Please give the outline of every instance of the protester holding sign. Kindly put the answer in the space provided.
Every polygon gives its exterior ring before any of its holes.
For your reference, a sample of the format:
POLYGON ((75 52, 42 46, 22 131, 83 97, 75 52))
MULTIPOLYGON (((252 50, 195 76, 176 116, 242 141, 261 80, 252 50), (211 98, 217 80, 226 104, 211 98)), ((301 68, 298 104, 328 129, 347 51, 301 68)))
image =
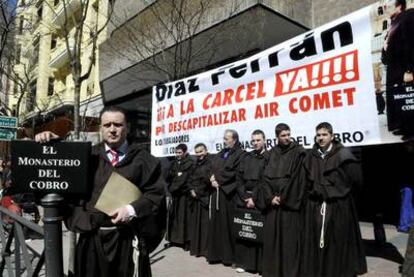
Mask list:
MULTIPOLYGON (((69 210, 66 220, 68 228, 80 234, 76 250, 75 276, 102 277, 130 277, 134 275, 133 251, 132 240, 136 234, 139 239, 139 277, 146 277, 151 276, 151 272, 149 260, 149 252, 157 246, 163 235, 165 217, 163 184, 160 165, 157 159, 150 155, 146 150, 135 144, 127 142, 127 122, 125 113, 122 109, 115 107, 105 107, 100 113, 102 142, 93 149, 91 156, 92 162, 93 186, 90 198, 69 210), (96 209, 95 205, 112 173, 116 172, 137 186, 142 193, 141 197, 128 205, 118 208, 108 215, 96 209)), ((45 142, 59 137, 51 132, 44 132, 36 135, 36 142, 45 142)))
POLYGON ((414 59, 414 39, 412 34, 414 31, 414 9, 406 9, 406 0, 394 0, 393 3, 393 12, 391 16, 391 27, 387 34, 382 53, 382 62, 387 65, 386 70, 386 93, 387 107, 388 129, 396 134, 400 134, 404 135, 403 140, 408 139, 414 135, 414 127, 413 123, 414 117, 414 113, 410 110, 404 109, 404 100, 412 91, 407 92, 405 88, 409 84, 413 85, 414 59), (403 97, 403 101, 398 100, 403 97))
POLYGON ((367 273, 367 267, 357 215, 351 191, 361 184, 361 171, 357 160, 350 151, 340 143, 334 140, 332 125, 324 121, 316 127, 316 143, 311 151, 304 160, 304 176, 306 183, 306 203, 304 209, 304 243, 303 262, 300 277, 331 276, 350 277, 367 273))
POLYGON ((175 148, 176 158, 172 163, 167 177, 167 181, 169 185, 168 189, 172 196, 172 204, 169 213, 169 220, 168 235, 167 237, 170 242, 175 245, 187 248, 189 247, 189 227, 188 220, 189 218, 188 201, 190 191, 189 184, 189 178, 191 175, 193 168, 193 161, 187 153, 187 146, 184 144, 180 144, 175 148))
POLYGON ((261 192, 267 207, 264 228, 263 263, 263 277, 288 276, 299 276, 299 270, 302 244, 301 235, 302 224, 300 211, 304 189, 304 185, 300 180, 299 176, 305 152, 303 147, 292 141, 291 137, 290 128, 287 124, 281 123, 276 126, 275 131, 277 139, 277 145, 269 151, 269 161, 264 171, 261 192))
MULTIPOLYGON (((265 147, 265 133, 261 130, 254 130, 251 136, 251 142, 254 150, 247 153, 243 159, 241 160, 237 177, 238 183, 236 200, 237 210, 242 212, 261 213, 257 208, 259 206, 257 203, 259 186, 265 165, 267 161, 268 153, 265 147)), ((262 258, 262 241, 253 241, 244 239, 236 236, 235 253, 235 264, 239 268, 235 269, 239 272, 243 272, 246 270, 252 272, 261 272, 262 258)))
POLYGON ((190 222, 192 226, 190 236, 190 254, 197 256, 207 256, 208 240, 209 206, 209 197, 211 194, 213 189, 210 182, 210 178, 212 170, 212 157, 208 153, 206 145, 202 143, 196 144, 194 149, 197 160, 195 163, 194 170, 190 179, 190 185, 192 201, 192 210, 190 222))
POLYGON ((238 133, 234 130, 225 130, 223 139, 225 148, 216 155, 213 161, 213 174, 210 179, 214 191, 210 198, 210 207, 211 219, 209 225, 209 243, 207 260, 211 263, 221 262, 226 265, 231 265, 234 261, 234 241, 231 229, 233 218, 233 214, 234 208, 233 203, 233 199, 235 195, 237 186, 236 176, 238 172, 240 163, 243 158, 245 153, 240 146, 238 133))

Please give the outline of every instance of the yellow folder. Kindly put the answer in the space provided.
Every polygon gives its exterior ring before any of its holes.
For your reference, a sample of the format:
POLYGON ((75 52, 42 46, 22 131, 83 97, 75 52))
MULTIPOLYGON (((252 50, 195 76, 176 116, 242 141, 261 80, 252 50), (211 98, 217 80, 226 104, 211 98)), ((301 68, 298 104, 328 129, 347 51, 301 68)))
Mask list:
POLYGON ((141 197, 142 193, 137 186, 121 175, 117 172, 113 172, 100 195, 98 200, 95 206, 95 208, 109 215, 112 212, 118 208, 125 206, 137 200, 141 197))

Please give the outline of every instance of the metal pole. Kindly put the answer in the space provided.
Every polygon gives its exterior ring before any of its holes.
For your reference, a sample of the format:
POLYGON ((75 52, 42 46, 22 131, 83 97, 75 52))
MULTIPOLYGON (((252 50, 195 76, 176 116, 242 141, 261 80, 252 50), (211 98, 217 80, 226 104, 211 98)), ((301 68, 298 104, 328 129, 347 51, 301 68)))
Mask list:
MULTIPOLYGON (((14 251, 15 257, 15 275, 16 277, 20 277, 21 275, 21 265, 20 248, 20 244, 19 237, 17 233, 16 227, 13 228, 14 235, 15 247, 14 251)), ((24 240, 20 243, 25 243, 24 240)), ((13 224, 17 224, 19 223, 15 223, 13 224)))
POLYGON ((62 218, 59 214, 59 207, 63 200, 63 199, 59 194, 51 193, 53 194, 48 194, 41 199, 41 204, 44 209, 44 216, 43 220, 44 224, 44 233, 45 251, 46 273, 47 277, 63 277, 63 268, 62 235, 62 226, 61 224, 62 218))

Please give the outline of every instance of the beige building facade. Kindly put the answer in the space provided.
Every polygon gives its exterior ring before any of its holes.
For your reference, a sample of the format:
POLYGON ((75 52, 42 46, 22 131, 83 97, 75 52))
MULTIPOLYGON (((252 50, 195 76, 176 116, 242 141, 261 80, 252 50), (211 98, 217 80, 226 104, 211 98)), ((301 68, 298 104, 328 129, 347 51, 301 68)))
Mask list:
MULTIPOLYGON (((19 118, 20 124, 33 127, 51 123, 57 118, 66 118, 70 121, 73 113, 74 97, 74 81, 70 66, 76 43, 75 34, 80 27, 79 22, 83 17, 82 13, 81 0, 53 0, 41 1, 19 0, 17 10, 17 31, 15 37, 16 56, 13 70, 17 78, 10 83, 12 93, 9 99, 9 106, 19 118)), ((94 0, 89 3, 86 19, 83 24, 83 34, 78 37, 81 41, 81 59, 83 74, 88 69, 91 62, 92 52, 92 40, 89 34, 97 26, 103 26, 107 20, 107 1, 94 0)), ((99 84, 99 73, 98 66, 96 63, 92 68, 89 78, 81 83, 81 111, 84 116, 96 117, 98 112, 102 106, 101 95, 99 84)), ((98 38, 97 44, 101 42, 107 31, 103 31, 98 38)))

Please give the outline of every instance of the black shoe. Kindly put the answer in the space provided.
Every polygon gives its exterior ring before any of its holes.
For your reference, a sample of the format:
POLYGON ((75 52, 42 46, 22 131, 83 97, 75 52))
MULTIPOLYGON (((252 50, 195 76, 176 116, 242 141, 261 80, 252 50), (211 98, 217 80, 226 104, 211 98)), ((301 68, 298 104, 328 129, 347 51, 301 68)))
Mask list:
POLYGON ((412 134, 410 135, 404 135, 400 138, 404 141, 414 141, 414 135, 412 134))

